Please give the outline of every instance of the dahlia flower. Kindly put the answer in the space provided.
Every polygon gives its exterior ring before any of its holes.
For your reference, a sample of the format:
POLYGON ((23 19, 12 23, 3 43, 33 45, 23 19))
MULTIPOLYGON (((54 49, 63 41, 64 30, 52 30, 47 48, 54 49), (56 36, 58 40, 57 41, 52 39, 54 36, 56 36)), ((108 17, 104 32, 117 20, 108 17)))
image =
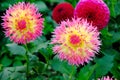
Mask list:
POLYGON ((36 9, 35 5, 29 3, 19 2, 19 3, 14 5, 8 8, 10 9, 6 10, 6 14, 3 16, 2 17, 2 18, 4 22, 3 21, 2 25, 5 30, 4 32, 5 32, 6 37, 10 37, 10 40, 15 42, 16 43, 25 44, 31 41, 32 40, 36 39, 39 36, 41 36, 43 27, 43 18, 41 18, 41 14, 39 13, 37 7, 36 9))
POLYGON ((50 43, 54 44, 53 51, 58 54, 58 57, 62 60, 67 60, 70 64, 74 65, 78 65, 77 66, 81 64, 82 65, 84 65, 85 61, 87 64, 91 59, 92 61, 92 56, 93 58, 98 51, 99 51, 100 45, 101 44, 99 38, 99 31, 98 33, 97 28, 95 28, 85 20, 79 18, 77 19, 72 19, 72 21, 66 20, 68 21, 62 21, 60 25, 61 26, 59 26, 54 30, 53 35, 52 42, 50 43))
POLYGON ((59 23, 64 20, 68 19, 72 19, 74 10, 73 6, 69 3, 65 2, 59 4, 53 9, 52 18, 58 23, 59 23))
POLYGON ((100 80, 113 80, 113 78, 111 78, 108 76, 104 77, 100 78, 102 79, 97 79, 100 80))
POLYGON ((109 9, 105 3, 104 4, 103 0, 80 0, 76 6, 74 12, 75 17, 78 17, 83 18, 88 20, 88 22, 90 22, 94 25, 92 26, 97 26, 98 30, 100 30, 104 28, 108 23, 110 15, 109 9))

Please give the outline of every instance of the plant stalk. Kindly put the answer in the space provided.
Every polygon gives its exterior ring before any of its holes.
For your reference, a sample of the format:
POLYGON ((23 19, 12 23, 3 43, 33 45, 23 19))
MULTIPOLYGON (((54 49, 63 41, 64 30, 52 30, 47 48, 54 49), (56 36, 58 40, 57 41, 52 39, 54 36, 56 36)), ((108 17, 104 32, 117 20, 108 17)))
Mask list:
POLYGON ((28 44, 25 45, 26 49, 26 63, 27 61, 26 68, 26 76, 27 80, 29 80, 29 51, 27 45, 28 44))

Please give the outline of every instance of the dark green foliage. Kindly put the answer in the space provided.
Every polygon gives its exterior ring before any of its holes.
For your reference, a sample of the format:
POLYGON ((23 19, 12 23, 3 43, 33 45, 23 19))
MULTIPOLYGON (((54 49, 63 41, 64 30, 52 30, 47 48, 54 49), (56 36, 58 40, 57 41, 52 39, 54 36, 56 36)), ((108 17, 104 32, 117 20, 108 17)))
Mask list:
MULTIPOLYGON (((100 31, 101 33, 100 38, 102 42, 101 49, 100 51, 93 60, 88 64, 86 64, 82 66, 73 66, 67 63, 67 61, 62 61, 58 59, 55 55, 52 50, 53 45, 50 44, 51 38, 52 33, 57 25, 53 20, 51 16, 53 8, 58 4, 62 2, 68 2, 72 4, 75 8, 75 6, 79 0, 1 0, 0 3, 0 16, 4 16, 3 15, 6 9, 8 9, 9 5, 12 5, 18 2, 26 1, 27 2, 33 3, 37 6, 39 11, 43 14, 42 17, 44 17, 44 24, 43 35, 32 42, 31 42, 27 44, 29 52, 29 74, 30 80, 94 80, 103 76, 107 76, 108 75, 117 79, 120 80, 120 0, 104 0, 105 2, 108 6, 110 10, 110 20, 107 27, 100 31)), ((25 55, 27 50, 25 46, 23 45, 16 44, 10 41, 9 38, 6 38, 3 32, 4 31, 1 25, 0 26, 0 80, 26 80, 26 57, 25 55)), ((1 17, 0 19, 0 23, 2 23, 1 17)))

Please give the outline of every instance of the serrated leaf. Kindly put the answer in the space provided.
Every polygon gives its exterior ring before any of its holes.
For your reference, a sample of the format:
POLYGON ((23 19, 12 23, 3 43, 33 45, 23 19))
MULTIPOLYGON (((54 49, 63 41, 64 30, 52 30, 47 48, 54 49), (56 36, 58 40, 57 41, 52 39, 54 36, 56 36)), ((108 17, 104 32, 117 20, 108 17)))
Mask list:
POLYGON ((118 1, 117 3, 116 1, 115 8, 116 16, 119 15, 120 15, 120 1, 118 1))
POLYGON ((47 23, 47 27, 45 27, 43 31, 46 36, 49 32, 49 34, 53 31, 53 27, 47 23))
POLYGON ((96 76, 97 77, 101 77, 109 72, 113 66, 113 63, 114 55, 106 55, 100 59, 96 60, 96 64, 97 66, 95 70, 96 76))
POLYGON ((22 62, 17 60, 17 62, 16 60, 13 64, 13 66, 21 66, 22 64, 22 62))
POLYGON ((42 54, 47 62, 51 57, 53 53, 52 48, 49 44, 47 47, 48 48, 43 48, 39 49, 40 54, 42 54))
POLYGON ((14 43, 10 44, 8 44, 6 45, 8 49, 12 54, 17 55, 25 55, 26 51, 26 49, 22 46, 18 45, 14 43))
POLYGON ((48 10, 48 8, 44 2, 42 1, 38 1, 34 2, 37 7, 38 7, 39 11, 43 12, 48 10))
POLYGON ((34 55, 31 55, 30 58, 30 66, 29 64, 30 68, 34 69, 37 73, 41 73, 44 69, 45 68, 45 64, 44 63, 39 61, 38 57, 34 55))
POLYGON ((26 79, 25 74, 25 66, 20 66, 18 67, 10 67, 4 68, 4 69, 0 74, 0 79, 3 80, 11 80, 16 79, 14 80, 18 79, 22 80, 26 80, 25 77, 26 79), (21 72, 20 73, 20 71, 21 71, 21 72), (22 72, 24 73, 21 73, 22 72))
POLYGON ((115 62, 114 66, 112 67, 111 72, 116 79, 117 77, 117 80, 120 80, 120 64, 115 62))
POLYGON ((10 77, 10 80, 15 80, 19 79, 20 80, 26 80, 26 78, 25 73, 13 72, 10 77))
POLYGON ((9 76, 11 73, 11 72, 5 69, 4 71, 0 72, 0 79, 3 80, 9 80, 9 76))
POLYGON ((116 79, 119 80, 120 80, 120 74, 119 76, 120 72, 120 63, 119 65, 120 59, 120 53, 115 51, 114 55, 115 54, 116 54, 115 57, 114 61, 114 65, 111 70, 111 72, 116 79))
POLYGON ((74 75, 76 72, 76 66, 70 65, 66 62, 62 61, 61 61, 57 58, 56 57, 51 61, 51 65, 53 69, 62 73, 65 74, 72 75, 70 74, 74 75))
POLYGON ((47 47, 49 43, 49 41, 46 41, 45 43, 46 38, 45 40, 45 37, 40 37, 42 38, 39 38, 28 44, 28 48, 31 53, 38 52, 39 49, 43 48, 47 48, 47 47))
POLYGON ((119 39, 120 41, 120 32, 111 32, 112 36, 113 36, 111 40, 112 43, 117 42, 119 39))
POLYGON ((87 64, 89 65, 84 66, 80 71, 78 75, 78 76, 77 80, 90 80, 91 77, 96 67, 96 65, 91 65, 87 64))
POLYGON ((119 9, 120 1, 118 0, 112 0, 110 1, 106 0, 107 4, 109 7, 110 11, 110 15, 115 18, 116 16, 120 14, 120 7, 119 9))
POLYGON ((100 51, 105 55, 115 55, 119 53, 119 52, 114 49, 107 49, 103 51, 100 51))

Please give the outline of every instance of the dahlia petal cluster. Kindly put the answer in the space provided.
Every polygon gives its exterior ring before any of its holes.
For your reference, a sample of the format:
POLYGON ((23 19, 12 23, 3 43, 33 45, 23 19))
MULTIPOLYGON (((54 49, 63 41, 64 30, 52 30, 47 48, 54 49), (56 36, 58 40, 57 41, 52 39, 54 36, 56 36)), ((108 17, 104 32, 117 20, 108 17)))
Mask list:
POLYGON ((104 4, 103 0, 80 0, 77 4, 74 11, 74 16, 77 17, 87 19, 88 21, 89 22, 93 24, 93 26, 97 27, 99 31, 100 30, 103 29, 108 23, 110 17, 110 13, 109 9, 105 3, 104 4))
POLYGON ((6 10, 6 12, 4 16, 2 16, 2 18, 4 22, 3 21, 2 25, 5 30, 4 32, 5 32, 6 37, 10 37, 10 40, 14 41, 16 43, 24 44, 30 42, 30 41, 35 39, 39 36, 41 36, 43 27, 43 18, 41 18, 41 14, 39 13, 37 7, 36 9, 35 5, 29 3, 19 2, 19 3, 14 5, 8 8, 10 9, 6 10))
POLYGON ((111 78, 108 76, 104 77, 100 78, 102 79, 97 79, 100 80, 113 80, 113 78, 111 78))
POLYGON ((68 21, 64 21, 54 30, 53 34, 53 38, 51 43, 54 44, 53 51, 58 54, 58 57, 62 60, 67 60, 70 64, 74 65, 78 65, 77 66, 81 64, 82 65, 84 65, 84 63, 88 63, 91 59, 92 61, 92 56, 93 58, 98 51, 99 51, 101 43, 99 39, 99 31, 98 33, 97 28, 95 28, 90 24, 86 22, 88 21, 78 18, 76 19, 72 19, 72 21, 66 20, 68 21))
POLYGON ((64 2, 59 4, 53 9, 52 18, 58 23, 59 23, 64 20, 68 19, 72 19, 74 11, 74 10, 73 6, 69 3, 68 2, 64 2))

